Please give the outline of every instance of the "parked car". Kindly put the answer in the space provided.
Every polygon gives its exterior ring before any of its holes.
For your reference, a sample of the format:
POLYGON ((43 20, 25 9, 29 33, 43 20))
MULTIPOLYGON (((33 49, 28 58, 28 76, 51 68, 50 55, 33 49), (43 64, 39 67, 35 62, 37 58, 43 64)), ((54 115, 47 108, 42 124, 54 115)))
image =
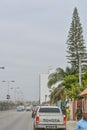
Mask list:
POLYGON ((46 129, 53 129, 57 130, 61 129, 62 130, 66 130, 66 118, 64 114, 63 116, 61 109, 59 107, 55 106, 40 106, 37 111, 34 121, 34 130, 44 129, 48 130, 46 129))

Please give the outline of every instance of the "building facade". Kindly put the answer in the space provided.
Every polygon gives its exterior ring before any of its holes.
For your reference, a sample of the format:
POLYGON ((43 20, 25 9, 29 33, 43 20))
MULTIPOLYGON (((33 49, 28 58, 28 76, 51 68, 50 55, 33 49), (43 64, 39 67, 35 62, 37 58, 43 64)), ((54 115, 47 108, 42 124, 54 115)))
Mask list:
POLYGON ((49 95, 50 95, 49 89, 47 85, 48 81, 48 78, 49 74, 40 74, 39 81, 39 96, 40 104, 46 103, 46 102, 50 101, 49 95))

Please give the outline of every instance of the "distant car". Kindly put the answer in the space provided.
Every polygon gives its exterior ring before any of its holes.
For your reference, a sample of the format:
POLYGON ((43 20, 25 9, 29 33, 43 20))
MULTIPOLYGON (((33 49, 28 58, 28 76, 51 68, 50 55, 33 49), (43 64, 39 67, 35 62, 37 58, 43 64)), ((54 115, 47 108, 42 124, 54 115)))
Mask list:
POLYGON ((19 111, 24 111, 24 106, 20 105, 21 106, 17 106, 16 110, 19 111))
POLYGON ((26 106, 25 109, 27 111, 31 111, 31 106, 26 106))

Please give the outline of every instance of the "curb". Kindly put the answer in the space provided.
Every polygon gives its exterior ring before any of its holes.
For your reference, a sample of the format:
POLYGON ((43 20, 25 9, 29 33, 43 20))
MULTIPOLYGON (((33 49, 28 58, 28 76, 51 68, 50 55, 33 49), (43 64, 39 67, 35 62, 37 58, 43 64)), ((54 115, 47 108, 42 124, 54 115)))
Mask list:
POLYGON ((66 123, 67 125, 70 124, 76 124, 77 121, 69 120, 71 121, 67 121, 66 123))

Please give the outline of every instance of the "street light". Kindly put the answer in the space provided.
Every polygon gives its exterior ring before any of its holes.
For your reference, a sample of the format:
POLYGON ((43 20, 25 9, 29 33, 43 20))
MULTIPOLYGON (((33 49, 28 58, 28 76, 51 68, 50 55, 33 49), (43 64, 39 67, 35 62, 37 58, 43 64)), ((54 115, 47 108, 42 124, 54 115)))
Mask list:
POLYGON ((7 98, 9 101, 10 97, 9 90, 9 86, 10 82, 16 82, 14 80, 8 81, 3 80, 2 82, 7 82, 8 83, 7 88, 8 86, 7 91, 7 98))
POLYGON ((5 69, 5 67, 0 67, 0 69, 5 69))
POLYGON ((15 92, 15 102, 16 100, 16 93, 19 88, 20 90, 20 87, 16 87, 14 88, 15 90, 14 94, 15 92))
POLYGON ((11 89, 14 89, 14 98, 16 102, 16 94, 18 89, 20 89, 20 87, 11 87, 11 89))
POLYGON ((23 92, 20 88, 19 96, 20 94, 20 100, 23 101, 23 92))
POLYGON ((45 94, 45 104, 47 100, 47 94, 45 94))

